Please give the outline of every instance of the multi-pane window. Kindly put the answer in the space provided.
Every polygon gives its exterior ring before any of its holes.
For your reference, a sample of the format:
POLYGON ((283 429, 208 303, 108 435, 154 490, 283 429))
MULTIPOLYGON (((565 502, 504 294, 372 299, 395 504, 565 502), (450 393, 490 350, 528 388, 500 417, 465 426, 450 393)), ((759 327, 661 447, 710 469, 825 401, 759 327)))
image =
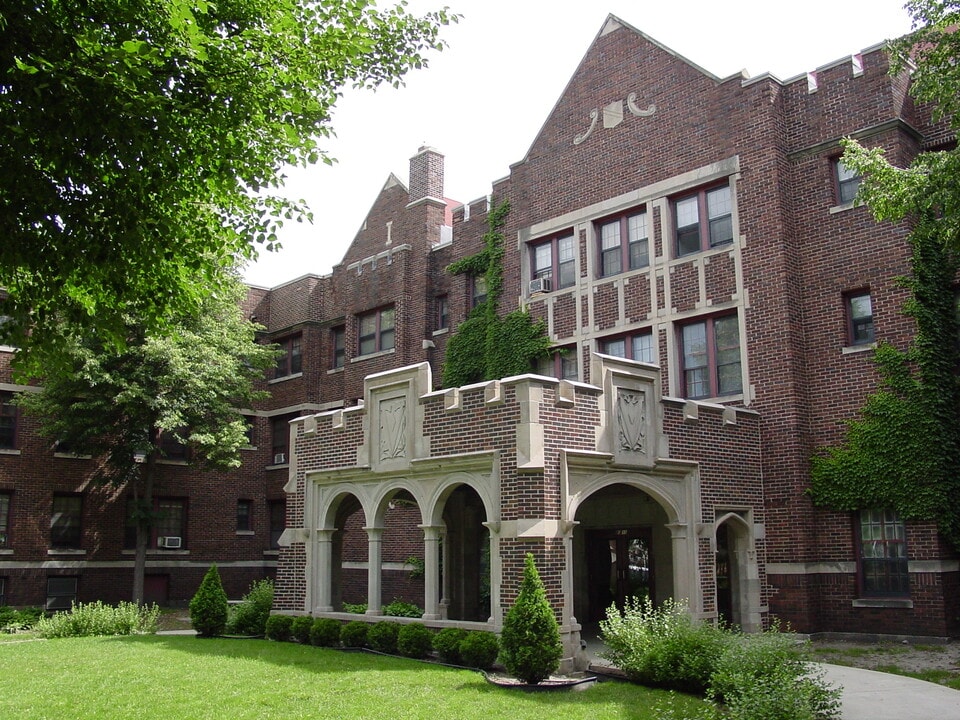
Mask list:
POLYGON ((875 339, 872 305, 872 299, 870 293, 865 291, 849 294, 845 297, 846 303, 848 344, 853 345, 863 345, 872 343, 875 339))
POLYGON ((655 363, 653 345, 653 338, 650 330, 636 334, 601 340, 599 346, 603 354, 635 360, 647 363, 655 363))
POLYGON ((81 540, 82 496, 78 494, 54 494, 53 499, 50 526, 50 545, 55 548, 80 548, 81 540))
POLYGON ((646 212, 640 212, 619 217, 602 222, 599 226, 600 258, 601 276, 607 276, 617 274, 629 269, 636 269, 649 265, 649 247, 646 212))
POLYGON ((890 510, 860 510, 859 515, 860 569, 861 589, 864 595, 903 596, 909 594, 909 579, 905 527, 895 512, 890 510))
POLYGON ((331 334, 332 354, 331 367, 335 369, 344 367, 346 358, 346 330, 345 326, 338 326, 331 329, 331 334))
POLYGON ((11 493, 3 491, 0 495, 0 548, 6 548, 8 544, 10 505, 11 493))
POLYGON ((548 357, 541 361, 538 368, 539 374, 566 380, 579 380, 579 373, 578 354, 576 346, 559 348, 548 357))
POLYGON ((449 301, 446 294, 435 297, 435 324, 437 331, 449 328, 449 301))
POLYGON ((853 202, 856 196, 861 180, 861 176, 838 159, 834 164, 838 203, 843 204, 853 202))
POLYGON ((240 499, 237 503, 236 526, 237 532, 244 532, 252 530, 252 501, 247 499, 240 499))
POLYGON ((738 319, 735 314, 707 319, 682 326, 680 336, 682 353, 684 393, 687 398, 703 398, 738 394, 742 392, 741 356, 738 319))
POLYGON ((733 242, 732 205, 732 196, 729 184, 708 190, 700 191, 695 194, 679 198, 674 203, 676 230, 676 257, 687 255, 733 242))
POLYGON ((395 310, 392 306, 361 315, 358 319, 359 354, 364 355, 393 349, 395 345, 395 310))
POLYGON ((297 334, 276 341, 280 352, 277 359, 275 370, 275 377, 278 378, 296 374, 302 372, 302 334, 297 334))
POLYGON ((531 286, 543 291, 565 288, 574 285, 576 281, 575 260, 575 247, 574 236, 572 233, 541 242, 531 247, 532 257, 532 278, 535 282, 531 286))
POLYGON ((0 449, 14 449, 16 445, 17 417, 17 407, 14 403, 14 394, 10 392, 0 392, 0 449))
POLYGON ((180 441, 172 432, 165 431, 160 434, 160 449, 162 458, 169 461, 186 462, 189 458, 189 450, 188 446, 180 441))
MULTIPOLYGON (((186 500, 178 498, 154 498, 142 512, 149 512, 152 517, 152 525, 147 543, 149 549, 181 549, 185 548, 186 514, 186 500)), ((132 499, 128 502, 124 538, 124 547, 128 549, 135 548, 137 531, 136 506, 132 499)))
POLYGON ((288 415, 271 418, 272 444, 272 464, 277 465, 287 464, 289 460, 289 448, 290 428, 288 415))
POLYGON ((78 583, 78 577, 56 577, 52 576, 47 578, 47 595, 45 609, 49 611, 58 610, 70 610, 77 597, 78 583))
POLYGON ((270 546, 273 550, 279 548, 279 540, 285 528, 285 502, 282 500, 270 500, 269 505, 270 531, 270 546))

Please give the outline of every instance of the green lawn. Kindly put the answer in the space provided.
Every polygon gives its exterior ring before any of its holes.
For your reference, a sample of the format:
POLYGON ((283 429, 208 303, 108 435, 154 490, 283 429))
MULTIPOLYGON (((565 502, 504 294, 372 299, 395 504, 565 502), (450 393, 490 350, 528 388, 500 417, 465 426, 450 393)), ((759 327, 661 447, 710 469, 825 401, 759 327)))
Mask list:
POLYGON ((204 640, 186 636, 137 636, 108 638, 79 638, 0 643, 0 717, 22 720, 131 720, 200 720, 272 720, 318 719, 359 720, 366 718, 456 720, 508 718, 513 720, 554 718, 597 720, 608 718, 651 720, 668 715, 668 707, 680 718, 705 706, 699 699, 655 691, 623 683, 604 682, 582 692, 527 692, 491 687, 479 673, 401 659, 257 640, 204 640))

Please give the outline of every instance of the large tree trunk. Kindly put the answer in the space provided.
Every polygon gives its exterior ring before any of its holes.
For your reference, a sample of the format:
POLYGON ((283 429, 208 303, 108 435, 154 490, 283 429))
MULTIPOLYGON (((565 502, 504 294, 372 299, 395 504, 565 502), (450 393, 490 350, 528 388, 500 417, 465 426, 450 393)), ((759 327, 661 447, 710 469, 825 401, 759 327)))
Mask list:
POLYGON ((136 541, 132 601, 139 605, 144 604, 144 596, 146 552, 150 540, 153 522, 153 510, 152 506, 153 492, 153 474, 155 457, 152 452, 145 459, 144 463, 140 467, 140 477, 134 481, 134 501, 136 505, 137 518, 136 527, 136 541), (148 512, 143 511, 149 508, 148 512))

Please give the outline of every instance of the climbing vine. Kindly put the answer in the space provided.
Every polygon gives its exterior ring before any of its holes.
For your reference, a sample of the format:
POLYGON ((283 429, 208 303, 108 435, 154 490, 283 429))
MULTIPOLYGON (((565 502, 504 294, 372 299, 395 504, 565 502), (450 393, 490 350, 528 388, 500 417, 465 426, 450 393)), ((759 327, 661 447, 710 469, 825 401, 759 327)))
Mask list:
POLYGON ((483 238, 484 246, 479 252, 450 264, 447 269, 451 274, 466 275, 486 280, 487 298, 475 307, 448 342, 443 373, 444 387, 454 387, 475 382, 500 378, 529 372, 535 362, 549 355, 551 348, 545 325, 542 321, 533 319, 526 310, 515 310, 502 317, 498 313, 503 287, 503 228, 510 209, 509 201, 503 201, 488 212, 488 229, 483 238))
POLYGON ((911 293, 903 311, 916 321, 916 336, 907 351, 900 351, 888 344, 879 344, 874 358, 881 378, 879 389, 868 398, 857 419, 850 422, 845 444, 826 449, 812 460, 811 496, 816 504, 842 510, 891 508, 905 519, 936 519, 940 532, 956 549, 960 550, 960 414, 960 384, 957 373, 960 363, 954 283, 959 265, 957 253, 944 241, 942 217, 931 214, 918 220, 910 236, 912 249, 911 274, 900 281, 911 293))

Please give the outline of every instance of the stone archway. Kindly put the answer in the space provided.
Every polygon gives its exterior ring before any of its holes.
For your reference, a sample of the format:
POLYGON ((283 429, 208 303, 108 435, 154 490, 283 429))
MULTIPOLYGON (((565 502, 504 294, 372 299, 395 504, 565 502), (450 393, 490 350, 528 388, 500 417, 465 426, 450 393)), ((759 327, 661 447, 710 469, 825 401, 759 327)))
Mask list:
POLYGON ((759 574, 753 542, 751 523, 738 512, 729 512, 719 516, 714 524, 713 542, 715 554, 716 603, 718 616, 745 632, 755 632, 761 630, 759 574))
POLYGON ((667 513, 652 496, 637 487, 621 483, 614 483, 601 488, 582 501, 577 509, 573 537, 573 576, 574 614, 583 623, 594 623, 604 618, 607 609, 613 603, 622 608, 624 603, 649 597, 655 603, 673 595, 673 546, 667 513))
POLYGON ((442 597, 441 604, 446 619, 486 622, 491 614, 491 569, 490 532, 484 524, 487 520, 483 501, 477 492, 468 485, 458 485, 446 498, 443 504, 443 526, 441 572, 442 597))

